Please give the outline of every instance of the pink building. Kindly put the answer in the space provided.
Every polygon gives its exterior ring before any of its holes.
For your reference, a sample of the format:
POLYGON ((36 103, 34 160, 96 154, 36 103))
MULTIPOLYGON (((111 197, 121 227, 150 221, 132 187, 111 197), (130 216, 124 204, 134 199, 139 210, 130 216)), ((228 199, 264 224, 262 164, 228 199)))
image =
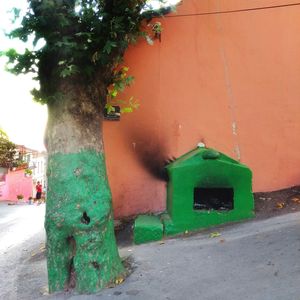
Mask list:
POLYGON ((32 197, 33 185, 32 178, 25 176, 25 169, 23 169, 12 171, 8 169, 0 168, 0 201, 3 200, 17 201, 17 195, 22 195, 26 201, 30 197, 32 197))

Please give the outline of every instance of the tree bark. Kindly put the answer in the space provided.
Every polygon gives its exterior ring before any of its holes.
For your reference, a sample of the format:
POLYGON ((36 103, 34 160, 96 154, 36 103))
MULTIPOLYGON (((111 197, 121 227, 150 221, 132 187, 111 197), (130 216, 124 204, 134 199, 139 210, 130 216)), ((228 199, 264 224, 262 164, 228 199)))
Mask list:
POLYGON ((112 282, 124 272, 115 241, 110 189, 107 178, 102 137, 102 112, 100 101, 106 94, 105 86, 80 85, 69 80, 62 83, 59 88, 59 99, 52 104, 48 104, 48 123, 45 137, 45 141, 48 152, 48 166, 47 170, 48 186, 45 227, 47 235, 47 257, 49 292, 59 291, 72 288, 81 293, 89 293, 98 291, 112 282))

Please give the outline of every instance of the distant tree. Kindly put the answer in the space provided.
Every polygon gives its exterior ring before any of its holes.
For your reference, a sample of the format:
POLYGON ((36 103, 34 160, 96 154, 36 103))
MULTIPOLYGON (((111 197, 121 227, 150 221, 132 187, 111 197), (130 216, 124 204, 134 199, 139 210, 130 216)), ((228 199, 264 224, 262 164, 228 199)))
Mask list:
POLYGON ((0 130, 0 167, 10 168, 14 167, 18 165, 18 160, 16 157, 16 153, 17 153, 16 149, 16 145, 12 142, 9 139, 6 133, 1 129, 0 130))
MULTIPOLYGON (((134 42, 141 36, 149 37, 144 29, 151 18, 169 12, 171 8, 164 8, 154 11, 147 0, 28 0, 29 5, 20 27, 11 32, 10 36, 26 42, 32 38, 34 46, 41 40, 46 44, 38 50, 27 50, 21 54, 13 49, 6 52, 11 64, 10 71, 16 74, 33 72, 40 84, 40 89, 32 91, 36 101, 47 104, 49 117, 45 138, 46 147, 48 151, 48 188, 45 226, 47 235, 47 256, 49 291, 53 292, 74 286, 78 292, 95 292, 113 282, 125 273, 119 257, 115 241, 111 200, 111 194, 107 179, 102 134, 103 111, 105 107, 112 109, 107 100, 113 97, 133 80, 124 74, 128 71, 120 66, 125 51, 130 43, 134 42)), ((159 38, 161 30, 158 25, 153 29, 159 38)), ((15 9, 16 16, 19 11, 15 9)))

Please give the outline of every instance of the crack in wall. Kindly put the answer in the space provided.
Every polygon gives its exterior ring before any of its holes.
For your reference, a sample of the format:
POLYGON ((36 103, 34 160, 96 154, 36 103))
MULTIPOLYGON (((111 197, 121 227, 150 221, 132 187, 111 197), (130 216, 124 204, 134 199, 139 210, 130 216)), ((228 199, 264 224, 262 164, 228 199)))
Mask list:
MULTIPOLYGON (((231 129, 233 137, 234 144, 233 146, 233 150, 235 154, 238 161, 242 160, 241 159, 241 153, 239 140, 238 133, 238 127, 236 117, 236 110, 235 99, 233 91, 232 84, 230 76, 228 61, 226 54, 225 49, 223 42, 223 29, 222 22, 221 20, 222 16, 216 15, 216 22, 217 28, 220 34, 220 52, 223 65, 224 75, 227 93, 228 98, 229 102, 229 108, 231 119, 231 129)), ((220 1, 217 1, 216 5, 219 10, 220 8, 220 1)))

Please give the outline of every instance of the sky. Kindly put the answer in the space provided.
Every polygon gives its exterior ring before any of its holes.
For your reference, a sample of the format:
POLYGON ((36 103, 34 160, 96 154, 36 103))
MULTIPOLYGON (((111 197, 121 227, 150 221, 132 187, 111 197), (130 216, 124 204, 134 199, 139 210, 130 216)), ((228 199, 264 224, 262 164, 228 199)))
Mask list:
MULTIPOLYGON (((0 127, 7 133, 9 137, 14 143, 23 145, 36 150, 44 150, 43 137, 47 119, 47 108, 33 101, 30 91, 37 86, 36 82, 32 80, 30 76, 26 75, 15 76, 5 71, 5 64, 6 60, 4 57, 0 58, 0 127)), ((10 40, 5 36, 4 31, 8 31, 12 28, 11 21, 11 17, 12 15, 7 12, 13 7, 26 8, 26 0, 2 0, 0 3, 0 51, 10 48, 15 48, 19 50, 24 49, 24 43, 14 40, 10 40)))
MULTIPOLYGON (((6 59, 0 56, 0 128, 4 130, 8 135, 11 141, 20 145, 24 145, 29 148, 41 151, 45 150, 43 142, 43 138, 47 120, 47 106, 39 104, 33 101, 32 96, 30 92, 34 87, 38 87, 37 82, 32 79, 30 75, 21 75, 15 76, 5 71, 5 65, 6 59)), ((12 15, 8 11, 13 7, 21 8, 24 11, 27 5, 27 0, 0 0, 0 51, 12 48, 22 51, 25 47, 24 43, 16 40, 11 40, 5 36, 5 32, 9 32, 13 28, 11 22, 12 15)), ((175 3, 179 0, 170 0, 169 3, 175 3)))

